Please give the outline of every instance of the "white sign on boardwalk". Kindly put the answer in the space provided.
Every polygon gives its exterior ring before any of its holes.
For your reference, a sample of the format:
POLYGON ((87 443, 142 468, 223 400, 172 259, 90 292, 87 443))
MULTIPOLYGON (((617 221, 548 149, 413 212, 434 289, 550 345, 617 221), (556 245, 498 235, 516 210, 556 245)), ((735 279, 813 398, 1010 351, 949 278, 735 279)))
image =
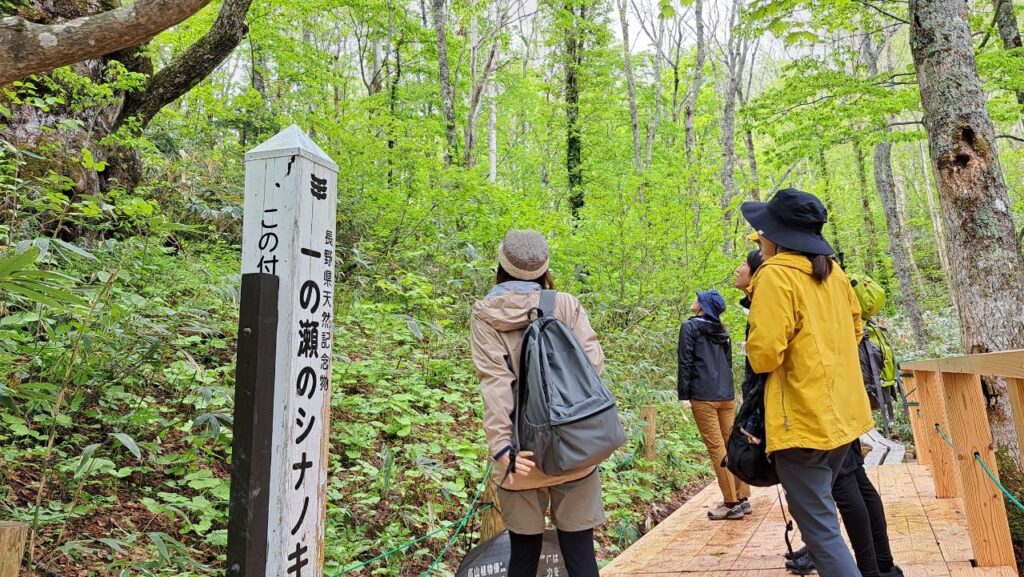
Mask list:
POLYGON ((337 165, 297 127, 293 125, 246 154, 242 273, 268 273, 279 277, 278 317, 274 382, 268 525, 266 529, 266 568, 248 567, 248 574, 281 577, 317 577, 322 575, 329 433, 332 337, 333 333, 337 165))

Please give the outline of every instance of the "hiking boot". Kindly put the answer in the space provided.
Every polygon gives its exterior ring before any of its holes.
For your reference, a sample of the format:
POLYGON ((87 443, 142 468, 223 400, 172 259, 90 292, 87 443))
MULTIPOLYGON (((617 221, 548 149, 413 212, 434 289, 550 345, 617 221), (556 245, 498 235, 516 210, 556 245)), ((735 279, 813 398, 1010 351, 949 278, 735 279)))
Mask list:
POLYGON ((788 560, 794 560, 807 555, 807 547, 803 547, 793 552, 788 552, 783 555, 788 560))
POLYGON ((894 565, 891 569, 880 573, 880 577, 903 577, 904 575, 902 569, 898 566, 894 565))
POLYGON ((809 575, 816 572, 815 566, 809 555, 804 555, 794 560, 790 560, 785 562, 786 569, 790 572, 797 575, 809 575))
POLYGON ((749 500, 745 500, 739 503, 744 514, 745 515, 751 515, 753 511, 751 506, 749 500))
POLYGON ((708 511, 708 518, 712 520, 734 520, 741 519, 745 516, 741 505, 737 504, 730 506, 724 503, 708 511))

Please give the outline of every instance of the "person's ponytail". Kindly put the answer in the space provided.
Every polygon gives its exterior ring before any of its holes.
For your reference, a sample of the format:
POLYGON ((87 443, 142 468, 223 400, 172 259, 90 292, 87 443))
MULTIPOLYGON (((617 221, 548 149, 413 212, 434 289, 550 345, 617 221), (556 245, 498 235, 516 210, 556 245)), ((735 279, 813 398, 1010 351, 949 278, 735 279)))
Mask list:
POLYGON ((832 259, 825 255, 808 255, 808 257, 812 263, 812 275, 817 282, 821 283, 828 279, 833 271, 834 263, 832 259))

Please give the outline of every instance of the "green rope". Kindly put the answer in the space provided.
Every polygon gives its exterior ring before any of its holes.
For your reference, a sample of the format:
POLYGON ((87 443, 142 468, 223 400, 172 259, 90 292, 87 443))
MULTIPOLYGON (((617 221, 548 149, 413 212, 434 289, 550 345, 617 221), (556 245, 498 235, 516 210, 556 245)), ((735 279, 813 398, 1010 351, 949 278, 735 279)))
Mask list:
POLYGON ((1010 493, 998 479, 995 474, 991 471, 985 462, 981 457, 979 453, 974 453, 975 460, 979 463, 993 483, 997 486, 1010 502, 1023 511, 1024 511, 1024 505, 1015 496, 1010 493))
POLYGON ((955 448, 953 442, 942 430, 939 424, 937 422, 934 427, 940 436, 946 443, 950 448, 955 448))
MULTIPOLYGON (((467 513, 458 523, 458 527, 454 533, 449 539, 442 551, 435 559, 423 574, 422 577, 427 577, 442 559, 460 534, 471 516, 467 513)), ((493 467, 493 462, 490 463, 483 479, 470 505, 469 510, 471 512, 475 509, 476 504, 486 485, 493 467)))
POLYGON ((493 463, 488 466, 483 481, 474 497, 467 513, 457 520, 439 528, 425 535, 379 555, 369 560, 328 575, 328 577, 336 577, 349 574, 407 549, 432 537, 457 526, 457 531, 448 542, 441 554, 432 564, 425 575, 429 572, 449 548, 469 520, 493 507, 489 502, 476 510, 476 504, 484 488, 493 468, 493 463))
MULTIPOLYGON (((991 481, 995 484, 1011 503, 1023 511, 1024 511, 1024 505, 1015 496, 1010 493, 989 468, 978 452, 974 452, 974 459, 980 464, 991 481)), ((939 424, 935 424, 935 429, 945 442, 952 448, 954 447, 952 440, 943 432, 939 424)))

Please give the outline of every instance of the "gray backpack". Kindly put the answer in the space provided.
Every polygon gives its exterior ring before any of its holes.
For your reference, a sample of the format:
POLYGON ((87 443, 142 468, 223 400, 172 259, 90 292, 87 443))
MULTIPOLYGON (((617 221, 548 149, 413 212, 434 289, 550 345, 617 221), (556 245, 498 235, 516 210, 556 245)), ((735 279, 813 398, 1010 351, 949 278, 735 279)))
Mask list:
MULTIPOLYGON (((532 451, 538 468, 547 475, 560 475, 582 468, 599 464, 625 443, 625 434, 618 417, 615 400, 598 375, 596 370, 572 330, 554 317, 556 291, 542 291, 539 307, 530 313, 539 316, 525 330, 521 353, 515 405, 513 455, 521 451, 532 451)), ((510 469, 515 470, 513 457, 510 469)))

